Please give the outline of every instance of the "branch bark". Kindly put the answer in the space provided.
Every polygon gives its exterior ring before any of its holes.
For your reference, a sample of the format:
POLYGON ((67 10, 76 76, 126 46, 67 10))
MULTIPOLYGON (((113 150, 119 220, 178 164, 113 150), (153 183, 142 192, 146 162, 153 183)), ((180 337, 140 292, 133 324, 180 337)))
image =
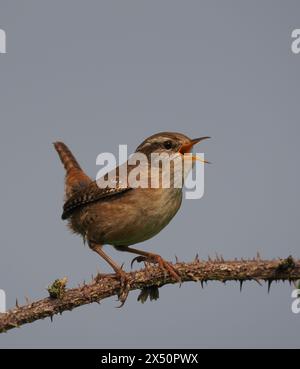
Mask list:
MULTIPOLYGON (((2 333, 25 324, 49 317, 51 318, 56 314, 84 305, 94 302, 99 302, 104 299, 115 295, 119 295, 121 286, 120 282, 112 275, 99 276, 99 275, 89 284, 85 284, 73 289, 66 289, 66 279, 56 280, 48 290, 50 296, 41 300, 22 306, 18 306, 18 302, 15 308, 4 314, 0 314, 0 333, 2 333)), ((242 288, 243 282, 253 280, 261 284, 262 280, 268 283, 268 288, 270 288, 272 282, 280 280, 292 282, 300 279, 300 260, 295 261, 291 256, 286 259, 272 260, 261 260, 258 258, 251 260, 243 260, 225 261, 221 259, 205 261, 201 261, 196 257, 195 261, 188 263, 181 263, 177 262, 174 266, 180 274, 182 278, 182 282, 187 282, 191 281, 203 283, 209 281, 239 281, 242 288)), ((166 276, 162 270, 156 266, 152 266, 148 265, 145 269, 128 273, 129 291, 138 290, 142 291, 138 299, 144 302, 149 296, 151 300, 158 298, 158 288, 164 285, 178 283, 178 282, 168 275, 166 276)))

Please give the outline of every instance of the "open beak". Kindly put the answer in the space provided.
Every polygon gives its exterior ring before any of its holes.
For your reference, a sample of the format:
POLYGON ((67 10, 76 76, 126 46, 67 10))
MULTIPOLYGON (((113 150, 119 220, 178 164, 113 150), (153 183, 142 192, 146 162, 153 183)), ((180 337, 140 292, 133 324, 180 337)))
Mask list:
MULTIPOLYGON (((210 138, 209 136, 207 136, 203 137, 197 138, 190 140, 190 143, 184 145, 183 144, 179 150, 179 153, 183 155, 187 153, 191 153, 191 151, 194 145, 210 138)), ((206 164, 210 164, 211 163, 194 154, 192 156, 192 160, 195 161, 197 160, 201 162, 206 164)))

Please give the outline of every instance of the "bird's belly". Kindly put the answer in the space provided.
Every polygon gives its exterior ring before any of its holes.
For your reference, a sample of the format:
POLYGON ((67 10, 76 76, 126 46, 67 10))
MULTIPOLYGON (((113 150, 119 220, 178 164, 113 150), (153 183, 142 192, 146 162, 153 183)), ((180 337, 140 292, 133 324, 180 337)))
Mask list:
POLYGON ((121 197, 102 202, 98 202, 89 207, 86 217, 91 219, 87 228, 88 237, 99 243, 120 246, 126 246, 141 242, 153 237, 158 233, 167 225, 177 212, 181 205, 182 195, 181 189, 176 189, 136 189, 129 191, 121 197))

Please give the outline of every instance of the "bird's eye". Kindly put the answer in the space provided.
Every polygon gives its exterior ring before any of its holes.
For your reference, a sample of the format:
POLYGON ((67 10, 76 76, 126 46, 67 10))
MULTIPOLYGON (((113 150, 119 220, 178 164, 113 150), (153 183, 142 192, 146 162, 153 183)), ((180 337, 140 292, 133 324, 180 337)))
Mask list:
POLYGON ((168 150, 172 148, 172 146, 173 146, 171 141, 165 141, 164 144, 164 148, 168 150))

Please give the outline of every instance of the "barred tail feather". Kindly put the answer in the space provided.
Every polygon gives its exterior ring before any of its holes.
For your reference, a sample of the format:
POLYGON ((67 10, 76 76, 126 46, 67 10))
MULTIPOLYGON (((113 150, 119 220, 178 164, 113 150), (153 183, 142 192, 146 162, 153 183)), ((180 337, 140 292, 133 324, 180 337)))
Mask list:
POLYGON ((68 173, 73 169, 75 169, 82 170, 79 164, 72 153, 66 145, 62 142, 56 142, 53 144, 60 158, 61 162, 62 162, 67 173, 68 173))
POLYGON ((54 146, 66 171, 65 187, 66 199, 70 198, 75 192, 91 183, 92 181, 84 172, 81 168, 79 164, 74 156, 68 147, 62 142, 54 142, 54 146))

